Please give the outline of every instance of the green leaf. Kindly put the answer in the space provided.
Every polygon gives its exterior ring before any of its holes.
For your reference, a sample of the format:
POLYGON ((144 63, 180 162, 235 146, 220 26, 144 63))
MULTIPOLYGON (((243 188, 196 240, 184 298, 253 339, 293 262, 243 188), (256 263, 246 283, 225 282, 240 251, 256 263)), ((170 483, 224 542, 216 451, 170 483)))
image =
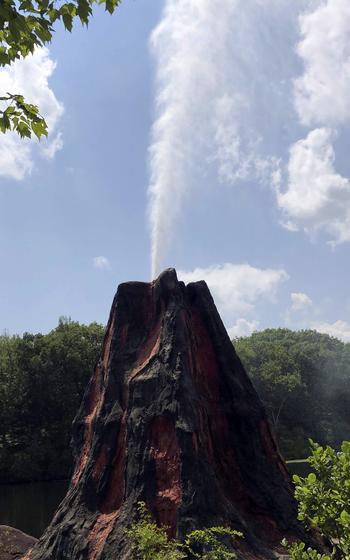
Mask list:
POLYGON ((15 112, 16 110, 16 108, 14 106, 10 106, 5 110, 5 114, 8 115, 9 115, 15 112))
POLYGON ((31 126, 32 129, 37 138, 40 139, 42 135, 47 137, 48 133, 47 132, 46 126, 41 121, 39 122, 33 122, 31 126))
POLYGON ((17 130, 20 135, 22 138, 25 137, 30 138, 31 136, 31 132, 29 126, 23 120, 18 123, 17 130))
POLYGON ((113 13, 118 5, 119 4, 119 0, 106 0, 106 9, 110 14, 114 14, 113 13))
POLYGON ((73 25, 73 18, 70 14, 66 13, 65 12, 62 16, 63 22, 66 29, 70 32, 72 31, 73 25))
POLYGON ((316 475, 314 475, 316 474, 312 472, 308 474, 307 481, 311 484, 315 484, 315 483, 317 479, 316 475))

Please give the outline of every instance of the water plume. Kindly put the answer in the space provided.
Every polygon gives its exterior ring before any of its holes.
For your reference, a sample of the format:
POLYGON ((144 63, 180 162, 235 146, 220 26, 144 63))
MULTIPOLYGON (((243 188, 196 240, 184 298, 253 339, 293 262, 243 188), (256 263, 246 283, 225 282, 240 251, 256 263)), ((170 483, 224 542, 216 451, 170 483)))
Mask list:
POLYGON ((155 117, 150 148, 150 165, 149 204, 152 251, 152 277, 164 266, 165 255, 172 238, 172 233, 186 196, 203 178, 203 171, 214 168, 219 182, 232 183, 256 175, 260 177, 278 165, 274 149, 279 146, 280 132, 290 118, 288 103, 291 79, 294 71, 296 55, 290 47, 295 44, 299 0, 291 6, 289 0, 166 0, 161 20, 151 35, 151 49, 156 65, 156 90, 155 117), (284 114, 287 118, 281 123, 284 114))

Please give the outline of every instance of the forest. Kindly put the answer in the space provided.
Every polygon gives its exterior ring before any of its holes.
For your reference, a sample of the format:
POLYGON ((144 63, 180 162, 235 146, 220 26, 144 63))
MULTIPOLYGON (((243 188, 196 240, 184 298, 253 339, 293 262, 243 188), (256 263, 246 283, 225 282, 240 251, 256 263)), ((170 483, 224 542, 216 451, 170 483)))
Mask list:
POLYGON ((67 478, 70 474, 72 460, 70 449, 71 424, 79 406, 86 384, 98 359, 104 332, 104 327, 95 323, 85 326, 66 318, 61 318, 56 328, 46 335, 25 333, 21 336, 0 336, 0 400, 2 404, 0 412, 0 482, 24 481, 67 478))
MULTIPOLYGON (((61 479, 69 477, 73 464, 69 445, 72 421, 77 411, 87 382, 98 359, 104 332, 104 326, 96 323, 83 325, 62 316, 57 327, 47 334, 1 335, 0 340, 0 397, 2 404, 0 412, 0 482, 6 482, 61 479)), ((308 437, 322 444, 339 448, 343 440, 349 439, 350 427, 350 344, 315 331, 307 330, 297 332, 286 329, 268 329, 233 341, 235 347, 265 405, 277 435, 280 449, 286 459, 303 459, 309 455, 308 437)))
POLYGON ((308 457, 310 450, 308 439, 339 449, 343 440, 350 439, 350 343, 345 343, 333 337, 311 330, 293 331, 286 329, 268 329, 263 331, 253 333, 250 337, 235 339, 234 344, 236 349, 269 413, 270 420, 276 432, 280 449, 286 459, 296 459, 308 457))

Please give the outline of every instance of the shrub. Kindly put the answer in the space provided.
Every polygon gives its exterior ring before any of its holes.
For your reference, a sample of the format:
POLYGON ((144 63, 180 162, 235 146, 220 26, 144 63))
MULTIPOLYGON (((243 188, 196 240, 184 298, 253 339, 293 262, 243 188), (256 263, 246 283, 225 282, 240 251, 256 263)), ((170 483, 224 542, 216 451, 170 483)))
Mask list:
POLYGON ((306 478, 294 475, 293 479, 296 485, 295 494, 299 504, 298 518, 303 522, 306 527, 313 526, 318 528, 331 545, 331 555, 323 555, 301 543, 290 545, 284 540, 284 544, 287 548, 292 560, 329 560, 330 557, 350 560, 350 442, 344 441, 339 452, 328 446, 324 447, 310 440, 312 455, 307 459, 313 470, 306 478))
POLYGON ((137 560, 174 560, 188 559, 209 560, 234 560, 237 555, 228 548, 235 538, 243 536, 240 532, 224 527, 213 527, 205 529, 192 531, 186 536, 184 544, 174 539, 169 539, 166 527, 158 527, 152 518, 143 501, 138 504, 138 513, 139 519, 125 532, 131 544, 132 550, 137 560))

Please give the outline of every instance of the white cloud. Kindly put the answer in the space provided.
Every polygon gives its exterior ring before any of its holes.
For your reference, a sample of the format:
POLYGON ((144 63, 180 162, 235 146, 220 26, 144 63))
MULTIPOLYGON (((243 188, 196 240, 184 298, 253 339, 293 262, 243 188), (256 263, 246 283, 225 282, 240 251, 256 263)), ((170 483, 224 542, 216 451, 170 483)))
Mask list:
MULTIPOLYGON (((284 215, 284 226, 293 231, 303 230, 313 238, 318 231, 328 234, 330 244, 335 245, 350 240, 350 180, 335 171, 335 159, 334 138, 340 133, 341 129, 350 119, 350 5, 348 0, 315 0, 309 4, 310 8, 299 16, 300 41, 297 45, 297 52, 303 63, 303 74, 294 81, 294 104, 301 124, 310 127, 318 127, 308 132, 307 137, 291 145, 289 162, 287 168, 286 188, 282 190, 280 185, 275 185, 278 204, 284 215)), ((284 179, 280 176, 279 181, 281 185, 284 179)))
POLYGON ((327 0, 322 2, 318 1, 314 10, 302 14, 299 19, 301 39, 296 49, 304 64, 305 70, 302 76, 295 81, 295 105, 300 119, 303 124, 309 126, 329 125, 333 126, 350 120, 350 4, 349 0, 327 0))
MULTIPOLYGON (((22 60, 16 62, 9 67, 0 69, 0 92, 4 94, 8 92, 15 94, 20 93, 24 95, 27 102, 38 105, 42 114, 48 123, 49 133, 53 133, 63 112, 63 106, 56 98, 54 92, 50 89, 48 81, 55 69, 55 64, 50 58, 48 48, 38 48, 33 54, 22 60)), ((28 140, 22 140, 14 133, 0 134, 0 175, 20 180, 32 172, 34 161, 34 156, 37 151, 47 157, 54 156, 55 151, 62 148, 62 137, 58 136, 50 145, 51 140, 43 140, 39 143, 36 139, 28 140)))
POLYGON ((228 333, 231 339, 231 340, 237 337, 250 336, 253 332, 257 330, 259 326, 259 321, 249 321, 243 318, 241 318, 236 321, 236 324, 232 327, 228 328, 228 333))
POLYGON ((318 332, 328 334, 345 342, 350 342, 350 324, 342 320, 338 320, 333 323, 324 322, 322 323, 313 323, 312 328, 318 331, 318 332))
POLYGON ((288 185, 286 191, 277 190, 277 201, 286 218, 285 224, 289 229, 302 230, 313 236, 317 231, 325 231, 331 236, 331 243, 335 244, 350 240, 350 183, 348 179, 337 173, 334 167, 335 155, 332 143, 332 132, 327 128, 319 128, 310 132, 306 138, 297 142, 291 147, 288 168, 288 185))
POLYGON ((12 133, 8 133, 5 135, 1 133, 0 136, 0 176, 10 177, 17 180, 21 180, 32 171, 33 165, 31 149, 29 142, 25 140, 20 140, 12 133))
POLYGON ((64 145, 62 132, 60 130, 51 141, 49 137, 49 140, 47 144, 47 145, 43 147, 42 151, 44 156, 48 159, 53 159, 58 151, 62 150, 64 145))
POLYGON ((291 293, 291 300, 292 304, 291 306, 291 310, 296 312, 300 311, 304 311, 305 309, 309 309, 313 304, 311 298, 304 293, 298 292, 293 292, 295 293, 291 293))
MULTIPOLYGON (((288 279, 287 273, 281 269, 259 269, 246 264, 235 264, 227 263, 223 265, 216 265, 206 268, 197 268, 190 272, 179 271, 179 278, 186 283, 202 280, 206 281, 225 324, 230 328, 236 320, 236 333, 240 329, 247 328, 249 320, 241 315, 250 315, 254 312, 256 303, 262 298, 273 301, 282 282, 288 279)), ((250 322, 250 326, 253 330, 257 324, 255 320, 250 322)))
POLYGON ((98 269, 103 270, 110 270, 111 268, 111 264, 108 258, 104 256, 98 256, 93 258, 93 266, 98 269))

